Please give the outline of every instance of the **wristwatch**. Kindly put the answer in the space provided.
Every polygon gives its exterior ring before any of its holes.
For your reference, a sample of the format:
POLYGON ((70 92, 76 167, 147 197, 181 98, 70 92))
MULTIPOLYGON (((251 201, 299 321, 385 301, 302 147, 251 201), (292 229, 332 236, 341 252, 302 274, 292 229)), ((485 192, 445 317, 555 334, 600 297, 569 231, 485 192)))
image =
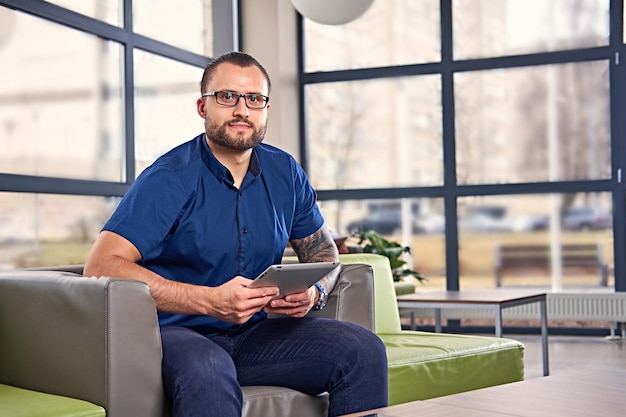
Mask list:
POLYGON ((328 294, 324 287, 320 284, 316 283, 314 284, 317 289, 319 293, 319 295, 318 302, 313 307, 314 310, 322 310, 325 306, 327 302, 328 294))

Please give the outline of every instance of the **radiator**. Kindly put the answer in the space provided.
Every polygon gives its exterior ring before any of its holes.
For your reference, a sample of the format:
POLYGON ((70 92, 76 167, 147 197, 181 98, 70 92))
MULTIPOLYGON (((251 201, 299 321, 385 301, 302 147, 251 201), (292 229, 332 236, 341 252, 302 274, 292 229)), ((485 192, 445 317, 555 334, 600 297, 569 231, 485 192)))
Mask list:
MULTIPOLYGON (((626 322, 626 291, 617 293, 547 293, 547 314, 548 320, 579 320, 583 321, 626 322)), ((540 320, 539 302, 502 309, 503 319, 528 320, 540 320)), ((459 309, 443 308, 440 317, 450 319, 494 319, 494 311, 487 309, 459 309)), ((415 309, 401 308, 401 314, 409 314, 413 317, 434 318, 434 312, 432 308, 421 308, 415 309)))

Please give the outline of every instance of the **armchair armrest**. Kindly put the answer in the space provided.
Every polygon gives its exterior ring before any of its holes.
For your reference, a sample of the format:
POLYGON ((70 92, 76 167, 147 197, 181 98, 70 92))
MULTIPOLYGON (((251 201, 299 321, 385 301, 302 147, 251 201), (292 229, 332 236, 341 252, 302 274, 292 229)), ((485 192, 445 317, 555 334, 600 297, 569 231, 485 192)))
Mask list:
POLYGON ((352 322, 368 329, 374 332, 374 304, 373 271, 371 266, 366 264, 351 264, 349 265, 341 265, 341 271, 337 282, 335 286, 329 294, 327 304, 323 310, 313 310, 307 314, 310 317, 316 317, 331 318, 344 321, 352 322))
POLYGON ((61 271, 11 271, 0 273, 0 383, 38 391, 81 399, 105 407, 108 417, 138 416, 159 417, 163 414, 163 394, 161 374, 161 346, 155 306, 147 286, 140 282, 109 278, 87 278, 61 271))

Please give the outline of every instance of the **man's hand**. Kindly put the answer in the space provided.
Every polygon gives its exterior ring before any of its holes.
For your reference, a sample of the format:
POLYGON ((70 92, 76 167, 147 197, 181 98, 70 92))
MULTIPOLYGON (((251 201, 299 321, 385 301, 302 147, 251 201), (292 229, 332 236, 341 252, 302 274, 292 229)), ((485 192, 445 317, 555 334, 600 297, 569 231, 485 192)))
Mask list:
POLYGON ((278 287, 270 287, 248 288, 249 283, 253 280, 238 276, 217 287, 213 288, 214 294, 210 295, 213 301, 211 304, 212 310, 209 315, 213 316, 227 322, 242 324, 248 321, 252 316, 258 312, 280 293, 278 287))
POLYGON ((267 313, 275 313, 298 318, 304 317, 311 309, 315 305, 318 294, 318 291, 315 286, 311 286, 307 291, 291 294, 284 297, 284 298, 272 300, 263 310, 267 313))

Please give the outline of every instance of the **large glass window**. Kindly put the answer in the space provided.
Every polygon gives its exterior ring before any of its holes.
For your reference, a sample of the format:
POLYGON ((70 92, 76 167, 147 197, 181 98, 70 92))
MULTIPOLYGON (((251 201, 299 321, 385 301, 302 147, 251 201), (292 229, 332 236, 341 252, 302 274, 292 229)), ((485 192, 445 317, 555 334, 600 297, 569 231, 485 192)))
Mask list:
POLYGON ((608 45, 609 23, 608 0, 585 0, 581 1, 563 0, 453 0, 454 34, 454 59, 466 59, 512 55, 601 46, 608 45))
POLYGON ((443 214, 443 198, 422 198, 418 199, 402 199, 323 201, 318 203, 330 230, 337 235, 347 237, 346 243, 348 251, 358 251, 359 243, 359 230, 374 230, 388 240, 410 248, 410 254, 405 254, 404 259, 411 268, 426 277, 426 281, 419 283, 410 277, 406 279, 421 288, 445 289, 445 222, 443 214))
POLYGON ((613 253, 612 210, 610 193, 581 193, 513 196, 463 197, 458 202, 460 285, 462 289, 503 287, 508 288, 530 287, 557 290, 593 290, 613 285, 613 253))
POLYGON ((215 10, 213 0, 189 0, 173 6, 171 2, 135 0, 129 16, 124 16, 124 0, 34 0, 22 2, 0 0, 0 131, 0 268, 83 263, 91 243, 123 194, 141 171, 164 152, 202 132, 203 126, 195 105, 203 70, 213 54, 214 42, 222 49, 236 50, 236 21, 231 14, 235 4, 221 1, 215 10), (214 18, 219 18, 220 31, 214 39, 213 27, 214 18), (125 19, 133 22, 132 30, 124 26, 125 19))
POLYGON ((422 185, 440 185, 443 181, 440 91, 440 76, 424 76, 340 83, 317 84, 308 86, 306 92, 308 139, 311 154, 310 177, 315 187, 321 189, 333 189, 422 185))
POLYGON ((158 157, 175 146, 187 141, 203 132, 203 122, 196 110, 196 100, 200 95, 200 80, 202 76, 203 69, 188 65, 141 51, 135 50, 135 122, 136 138, 135 142, 136 176, 158 157))
POLYGON ((124 127, 122 107, 123 91, 121 77, 122 49, 119 44, 15 11, 1 8, 1 16, 11 22, 10 36, 5 38, 0 48, 1 67, 0 88, 0 172, 6 173, 96 180, 125 181, 122 169, 124 142, 124 127))
POLYGON ((119 198, 113 198, 89 196, 76 196, 48 194, 14 193, 0 193, 0 269, 7 268, 78 264, 84 263, 88 251, 93 241, 119 201, 119 198))
POLYGON ((325 25, 305 20, 306 49, 304 49, 306 70, 311 72, 410 64, 439 61, 440 57, 439 24, 439 0, 406 1, 402 0, 375 1, 365 14, 351 23, 335 26, 325 25))
POLYGON ((209 56, 213 56, 212 7, 212 0, 187 0, 173 3, 169 0, 133 0, 133 28, 135 32, 198 54, 209 56))
POLYGON ((47 1, 93 18, 98 19, 110 24, 120 26, 122 25, 123 19, 122 6, 123 0, 47 0, 47 1))
POLYGON ((531 273, 515 271, 521 278, 504 276, 500 285, 601 291, 626 288, 618 270, 625 267, 620 257, 613 258, 613 249, 626 246, 623 235, 612 228, 623 223, 623 209, 611 207, 617 195, 623 196, 623 115, 624 68, 623 1, 589 0, 446 0, 438 2, 376 2, 366 14, 350 23, 338 27, 319 25, 303 19, 303 118, 310 179, 319 192, 322 207, 329 203, 338 214, 335 227, 346 227, 355 222, 375 224, 390 236, 420 236, 397 210, 372 209, 376 203, 431 200, 438 201, 439 213, 445 220, 445 239, 436 262, 442 269, 446 288, 494 288, 497 249, 509 245, 541 245, 544 265, 531 273), (570 266, 570 259, 598 258, 594 266, 570 266), (399 38, 390 37, 396 28, 404 34, 399 38), (458 256, 443 259, 443 255, 458 251, 458 256), (377 97, 375 107, 365 96, 377 97), (393 29, 384 23, 392 15, 393 29))
POLYGON ((556 65, 493 70, 455 74, 456 145, 457 179, 460 184, 551 181, 611 178, 608 60, 556 65))

